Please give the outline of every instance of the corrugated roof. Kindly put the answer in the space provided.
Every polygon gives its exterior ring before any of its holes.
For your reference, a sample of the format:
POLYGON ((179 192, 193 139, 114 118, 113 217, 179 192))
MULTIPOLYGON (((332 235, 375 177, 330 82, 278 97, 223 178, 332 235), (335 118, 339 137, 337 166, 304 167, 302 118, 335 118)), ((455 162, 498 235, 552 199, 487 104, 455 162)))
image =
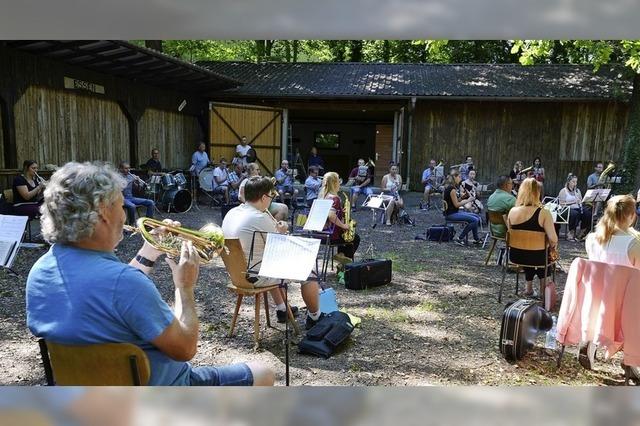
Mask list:
POLYGON ((523 66, 516 64, 414 64, 360 63, 267 63, 227 62, 198 62, 200 66, 242 82, 242 87, 224 91, 219 94, 238 96, 283 97, 426 97, 526 98, 549 99, 556 98, 629 100, 633 83, 623 75, 623 66, 606 66, 594 74, 593 67, 584 65, 549 65, 523 66))

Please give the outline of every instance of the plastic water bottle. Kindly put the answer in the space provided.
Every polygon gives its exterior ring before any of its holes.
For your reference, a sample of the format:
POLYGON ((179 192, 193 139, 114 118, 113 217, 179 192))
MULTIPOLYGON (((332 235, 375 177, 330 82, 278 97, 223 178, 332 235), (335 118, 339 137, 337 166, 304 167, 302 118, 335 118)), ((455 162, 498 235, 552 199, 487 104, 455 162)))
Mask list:
POLYGON ((555 316, 552 317, 553 323, 552 327, 548 332, 547 330, 546 337, 545 348, 553 350, 557 349, 556 348, 556 335, 557 329, 556 331, 557 317, 555 316))

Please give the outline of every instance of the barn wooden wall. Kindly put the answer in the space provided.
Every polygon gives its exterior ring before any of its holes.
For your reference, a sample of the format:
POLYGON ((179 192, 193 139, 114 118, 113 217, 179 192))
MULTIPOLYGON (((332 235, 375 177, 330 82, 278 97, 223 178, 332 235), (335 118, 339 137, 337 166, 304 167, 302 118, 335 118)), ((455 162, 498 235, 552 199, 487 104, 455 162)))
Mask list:
POLYGON ((592 172, 594 162, 609 159, 616 161, 621 159, 628 114, 628 105, 616 102, 463 102, 421 101, 417 104, 413 124, 413 138, 411 158, 412 188, 418 189, 420 174, 431 158, 445 161, 446 166, 463 162, 466 155, 471 155, 479 171, 478 180, 484 183, 494 182, 499 174, 508 174, 516 160, 522 160, 526 166, 531 164, 536 156, 541 157, 546 174, 545 190, 546 194, 556 194, 564 184, 567 174, 571 172, 578 175, 580 188, 584 191, 587 176, 592 172))
POLYGON ((0 169, 6 168, 5 164, 4 155, 4 143, 3 124, 3 118, 2 109, 4 106, 2 102, 0 100, 0 169))
POLYGON ((124 152, 128 158, 129 144, 128 124, 122 110, 116 102, 90 96, 42 87, 30 86, 15 105, 15 117, 17 152, 19 165, 26 159, 34 159, 41 164, 50 164, 61 165, 69 161, 106 161, 116 163, 121 160, 124 152))
POLYGON ((141 118, 138 128, 138 157, 143 165, 150 157, 151 149, 157 147, 160 151, 160 160, 164 168, 175 170, 189 168, 191 155, 195 150, 199 141, 204 140, 198 123, 195 117, 182 114, 154 109, 147 109, 141 118))

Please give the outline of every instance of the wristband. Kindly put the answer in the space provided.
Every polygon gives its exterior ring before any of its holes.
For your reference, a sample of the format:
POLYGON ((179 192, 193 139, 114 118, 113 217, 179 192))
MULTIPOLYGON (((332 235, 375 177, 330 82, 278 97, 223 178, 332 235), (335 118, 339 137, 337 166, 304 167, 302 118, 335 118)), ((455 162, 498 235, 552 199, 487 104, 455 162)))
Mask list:
POLYGON ((139 254, 137 256, 136 254, 135 260, 142 265, 150 268, 154 266, 155 265, 155 261, 153 261, 139 254))

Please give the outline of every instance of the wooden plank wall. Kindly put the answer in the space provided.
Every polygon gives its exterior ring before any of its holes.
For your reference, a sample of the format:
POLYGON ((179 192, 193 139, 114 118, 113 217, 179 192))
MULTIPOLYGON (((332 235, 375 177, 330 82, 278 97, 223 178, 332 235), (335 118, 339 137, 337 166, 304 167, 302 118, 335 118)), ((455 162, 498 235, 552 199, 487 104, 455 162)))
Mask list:
POLYGON ((213 104, 214 111, 210 111, 210 141, 211 145, 210 154, 211 160, 217 162, 222 155, 229 161, 235 156, 235 147, 240 141, 239 137, 245 135, 250 142, 258 135, 251 145, 253 146, 259 159, 267 170, 267 174, 272 174, 280 165, 282 154, 281 129, 282 125, 281 110, 277 110, 250 106, 226 106, 213 104))
POLYGON ((446 166, 463 162, 466 155, 472 155, 479 171, 478 180, 484 183, 493 183, 498 175, 509 172, 516 160, 522 160, 527 167, 536 156, 540 156, 546 173, 545 192, 555 196, 564 184, 569 171, 578 175, 580 188, 584 191, 587 177, 592 171, 594 162, 611 158, 618 162, 621 158, 628 117, 628 105, 616 102, 492 102, 418 101, 413 122, 413 137, 411 158, 412 188, 418 190, 420 174, 431 158, 445 161, 446 166))
MULTIPOLYGON (((3 123, 3 115, 1 109, 0 111, 0 169, 2 169, 6 167, 5 161, 4 158, 4 144, 3 123)), ((0 102, 0 108, 3 108, 2 102, 0 102)))
POLYGON ((122 159, 123 153, 129 153, 129 137, 127 120, 116 102, 85 95, 42 87, 30 86, 15 106, 15 116, 18 164, 27 159, 34 159, 41 164, 50 164, 61 165, 69 161, 106 161, 116 163, 122 159))
POLYGON ((202 133, 196 118, 188 115, 154 109, 146 109, 138 125, 138 156, 142 165, 150 158, 152 148, 158 148, 160 152, 160 160, 164 168, 171 169, 188 169, 192 153, 196 150, 198 143, 203 140, 202 133))
POLYGON ((393 125, 376 125, 376 136, 375 140, 376 160, 375 175, 373 184, 378 187, 381 185, 382 177, 388 173, 388 166, 393 157, 392 158, 393 142, 393 125))

